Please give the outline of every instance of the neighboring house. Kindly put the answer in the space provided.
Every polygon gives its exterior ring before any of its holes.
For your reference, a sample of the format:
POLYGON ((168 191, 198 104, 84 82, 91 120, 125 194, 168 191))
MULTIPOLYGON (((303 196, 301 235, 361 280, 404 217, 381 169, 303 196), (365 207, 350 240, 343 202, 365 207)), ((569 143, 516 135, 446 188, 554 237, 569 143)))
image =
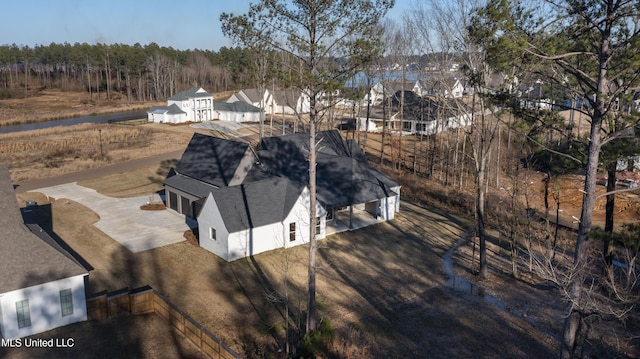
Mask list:
MULTIPOLYGON (((453 129, 466 127, 472 124, 471 108, 460 99, 451 99, 424 97, 420 97, 411 92, 406 92, 403 115, 400 119, 400 113, 396 112, 392 117, 392 123, 402 121, 402 131, 405 133, 430 135, 447 131, 453 129)), ((396 110, 399 106, 397 99, 392 103, 396 110)))
MULTIPOLYGON (((367 109, 366 104, 364 107, 360 108, 360 110, 356 116, 357 124, 356 130, 360 131, 377 132, 382 131, 383 127, 384 119, 384 109, 379 105, 375 106, 371 106, 367 109)), ((389 124, 387 120, 387 127, 389 124)))
POLYGON ((310 112, 310 103, 309 96, 298 90, 277 90, 273 92, 273 113, 288 114, 292 115, 297 113, 301 114, 310 112))
POLYGON ((420 80, 420 96, 427 96, 439 98, 461 98, 464 94, 464 87, 460 81, 460 80, 454 77, 440 77, 436 76, 436 77, 420 80))
POLYGON ((519 86, 518 97, 520 107, 533 110, 552 110, 555 102, 547 95, 542 81, 539 79, 531 83, 524 83, 519 86))
POLYGON ((156 106, 152 107, 147 111, 148 119, 149 121, 159 123, 182 123, 189 122, 186 112, 182 111, 175 103, 171 105, 166 107, 162 107, 156 106))
POLYGON ((307 96, 302 92, 298 90, 264 90, 261 95, 257 89, 244 89, 232 95, 226 102, 230 103, 243 102, 263 109, 266 114, 287 114, 292 115, 298 113, 308 113, 310 109, 310 102, 307 96))
POLYGON ((406 90, 404 97, 404 105, 402 117, 400 111, 400 103, 402 97, 399 92, 394 94, 386 110, 380 105, 370 106, 368 110, 364 108, 356 115, 357 130, 362 131, 379 132, 384 128, 391 131, 401 132, 405 134, 420 134, 429 135, 468 126, 472 123, 471 109, 461 99, 422 97, 414 91, 406 90), (391 115, 385 116, 385 110, 391 115), (367 110, 369 120, 367 125, 367 110))
POLYGON ((12 182, 8 170, 5 166, 0 166, 0 222, 2 229, 0 240, 0 264, 2 271, 0 278, 0 331, 4 339, 15 339, 35 334, 87 319, 85 288, 85 282, 88 278, 88 271, 38 226, 32 226, 37 231, 33 232, 24 223, 17 203, 12 182))
POLYGON ((230 103, 226 102, 218 102, 214 101, 214 119, 230 122, 259 122, 263 117, 263 113, 261 109, 257 107, 244 102, 239 101, 230 103))
POLYGON ((194 87, 170 97, 166 107, 152 107, 147 112, 149 122, 166 123, 174 123, 197 122, 209 121, 214 119, 213 106, 213 95, 209 93, 200 87, 194 87))
POLYGON ((420 81, 380 81, 372 87, 367 95, 361 100, 365 107, 368 101, 372 107, 373 106, 381 104, 383 99, 391 97, 400 91, 413 91, 418 93, 423 91, 422 84, 420 81))
POLYGON ((636 172, 640 171, 640 155, 635 155, 637 156, 631 156, 627 158, 623 159, 618 159, 617 161, 616 170, 619 171, 623 171, 636 172))
POLYGON ((267 90, 260 91, 254 88, 255 89, 244 89, 239 91, 235 93, 225 101, 228 103, 232 103, 240 101, 251 105, 260 108, 267 110, 272 103, 272 94, 267 90))
MULTIPOLYGON (((264 138, 256 150, 246 143, 198 134, 194 134, 180 161, 164 182, 168 207, 197 221, 200 245, 224 259, 230 261, 278 248, 285 248, 309 242, 309 202, 307 150, 308 146, 308 135, 300 133, 287 136, 264 138)), ((353 218, 354 211, 380 221, 393 219, 399 208, 400 185, 369 165, 355 142, 343 140, 336 130, 317 133, 322 145, 318 150, 317 183, 317 239, 323 239, 339 213, 349 212, 349 220, 353 218)))
POLYGON ((482 90, 491 93, 496 93, 502 91, 509 93, 513 93, 517 89, 519 85, 519 81, 518 77, 514 75, 509 75, 501 72, 499 73, 493 73, 488 76, 486 83, 486 89, 482 90))

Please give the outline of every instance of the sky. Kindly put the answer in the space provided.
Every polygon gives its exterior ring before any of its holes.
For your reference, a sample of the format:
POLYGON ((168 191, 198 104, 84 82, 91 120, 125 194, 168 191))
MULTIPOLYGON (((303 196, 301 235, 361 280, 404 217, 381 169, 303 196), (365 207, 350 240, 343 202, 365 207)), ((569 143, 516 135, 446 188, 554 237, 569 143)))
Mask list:
MULTIPOLYGON (((238 14, 246 13, 251 2, 255 4, 256 0, 68 0, 11 0, 2 3, 2 17, 0 24, 0 45, 8 45, 29 46, 67 43, 112 44, 118 43, 131 45, 138 43, 144 45, 154 42, 161 46, 171 47, 182 50, 199 49, 216 51, 223 46, 234 46, 231 42, 222 35, 219 17, 222 12, 238 14)), ((417 0, 396 0, 396 4, 386 17, 398 18, 417 0)))

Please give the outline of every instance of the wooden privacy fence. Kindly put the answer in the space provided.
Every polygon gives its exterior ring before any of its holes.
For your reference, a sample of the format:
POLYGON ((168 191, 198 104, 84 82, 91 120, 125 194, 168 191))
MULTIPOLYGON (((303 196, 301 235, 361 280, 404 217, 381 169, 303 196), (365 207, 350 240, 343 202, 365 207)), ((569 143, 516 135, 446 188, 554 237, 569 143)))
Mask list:
POLYGON ((103 292, 87 299, 88 320, 102 320, 122 316, 153 313, 168 321, 174 328, 188 339, 210 358, 215 359, 235 359, 241 357, 220 340, 181 310, 176 305, 149 286, 145 286, 131 291, 126 288, 111 293, 103 292))

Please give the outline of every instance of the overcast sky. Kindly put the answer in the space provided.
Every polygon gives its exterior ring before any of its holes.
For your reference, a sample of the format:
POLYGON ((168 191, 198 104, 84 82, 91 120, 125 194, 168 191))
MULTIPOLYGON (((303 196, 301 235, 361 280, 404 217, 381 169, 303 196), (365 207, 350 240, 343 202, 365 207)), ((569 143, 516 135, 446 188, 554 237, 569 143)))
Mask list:
MULTIPOLYGON (((196 48, 216 51, 222 46, 233 46, 222 34, 219 19, 222 12, 245 13, 250 3, 257 0, 64 0, 12 0, 3 2, 1 7, 2 17, 0 21, 0 45, 16 44, 22 46, 47 45, 51 43, 103 43, 110 44, 119 43, 132 45, 138 43, 144 45, 154 42, 161 46, 165 46, 183 50, 196 48)), ((396 5, 387 17, 398 18, 416 0, 396 0, 396 5)))

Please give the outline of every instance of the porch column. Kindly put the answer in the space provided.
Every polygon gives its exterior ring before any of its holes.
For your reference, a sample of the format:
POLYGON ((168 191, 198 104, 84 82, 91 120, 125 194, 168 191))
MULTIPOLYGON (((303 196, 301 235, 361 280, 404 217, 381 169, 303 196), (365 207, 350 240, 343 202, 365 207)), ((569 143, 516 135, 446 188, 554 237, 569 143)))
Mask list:
POLYGON ((350 205, 349 208, 349 228, 352 229, 353 227, 352 223, 353 215, 353 205, 350 205))

